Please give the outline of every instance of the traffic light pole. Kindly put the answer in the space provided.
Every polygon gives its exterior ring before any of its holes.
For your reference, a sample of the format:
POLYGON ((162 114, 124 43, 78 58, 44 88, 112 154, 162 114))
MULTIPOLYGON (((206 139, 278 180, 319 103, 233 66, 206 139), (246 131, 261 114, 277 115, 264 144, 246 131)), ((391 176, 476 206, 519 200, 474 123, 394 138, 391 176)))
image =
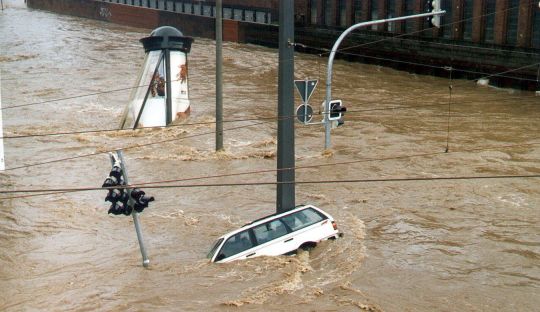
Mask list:
POLYGON ((331 134, 331 120, 329 120, 330 112, 330 102, 332 98, 331 94, 332 76, 333 62, 336 54, 341 43, 347 35, 358 28, 391 22, 424 17, 437 16, 447 13, 443 10, 407 16, 364 22, 353 25, 344 31, 337 40, 333 46, 329 56, 327 71, 326 88, 325 111, 324 117, 325 131, 325 149, 329 149, 331 144, 330 140, 331 134))
MULTIPOLYGON (((139 219, 139 213, 133 210, 131 214, 132 215, 137 236, 141 253, 143 260, 143 265, 146 269, 150 263, 143 240, 143 236, 139 219)), ((126 185, 129 185, 129 180, 124 160, 122 150, 117 150, 116 152, 119 160, 123 175, 124 180, 126 185)), ((128 192, 129 200, 128 204, 133 207, 134 201, 130 194, 132 189, 126 189, 126 192, 128 192)), ((115 162, 114 157, 111 153, 111 160, 113 167, 115 162)))

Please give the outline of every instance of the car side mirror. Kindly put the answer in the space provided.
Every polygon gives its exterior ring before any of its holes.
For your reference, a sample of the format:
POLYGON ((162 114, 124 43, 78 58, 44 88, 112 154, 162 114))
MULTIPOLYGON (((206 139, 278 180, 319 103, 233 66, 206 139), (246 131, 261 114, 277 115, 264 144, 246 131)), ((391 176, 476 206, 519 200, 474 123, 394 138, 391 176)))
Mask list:
POLYGON ((224 259, 226 258, 225 254, 221 253, 216 257, 215 261, 219 261, 224 259))

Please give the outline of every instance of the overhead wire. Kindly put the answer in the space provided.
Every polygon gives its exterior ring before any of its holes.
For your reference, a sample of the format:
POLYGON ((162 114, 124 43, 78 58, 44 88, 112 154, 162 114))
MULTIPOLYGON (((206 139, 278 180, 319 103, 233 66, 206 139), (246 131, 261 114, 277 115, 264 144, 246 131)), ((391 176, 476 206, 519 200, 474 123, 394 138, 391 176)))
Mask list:
MULTIPOLYGON (((148 85, 142 85, 133 87, 110 90, 88 94, 68 97, 60 99, 56 99, 33 103, 29 103, 13 106, 5 107, 1 109, 7 109, 53 102, 83 97, 96 95, 115 92, 127 90, 146 86, 148 85)), ((107 129, 103 130, 97 130, 81 131, 67 132, 48 134, 27 135, 4 137, 5 138, 20 138, 27 137, 46 136, 53 135, 72 134, 76 134, 98 132, 102 132, 121 131, 117 129, 107 129)), ((62 161, 67 160, 90 156, 103 153, 105 152, 98 153, 94 153, 76 156, 48 162, 34 164, 10 168, 5 170, 12 170, 30 167, 44 164, 48 164, 52 162, 62 161)), ((535 64, 523 66, 519 68, 506 71, 502 73, 503 74, 519 70, 540 64, 540 63, 535 63, 535 64)), ((388 38, 360 45, 361 46, 371 44, 389 39, 388 38)), ((341 52, 344 50, 349 49, 354 47, 348 47, 338 50, 341 52)), ((492 74, 485 77, 489 77, 502 74, 498 74, 492 74)), ((386 109, 401 109, 394 107, 392 108, 383 108, 386 109)), ((449 25, 457 23, 456 21, 445 25, 449 25)), ((153 144, 162 143, 163 141, 151 143, 153 144)), ((457 22, 461 22, 468 19, 465 19, 457 22)), ((262 65, 257 65, 255 67, 264 66, 262 65)), ((381 110, 379 109, 373 109, 370 111, 377 110, 381 110)), ((431 106, 435 106, 438 104, 430 105, 431 106)), ((141 146, 133 146, 137 148, 141 146)), ((134 147, 126 147, 128 149, 134 147)), ((423 30, 417 32, 426 31, 425 30, 423 30)), ((189 136, 184 138, 191 137, 189 136)))
MULTIPOLYGON (((36 163, 23 165, 9 168, 5 168, 5 171, 11 171, 19 169, 23 169, 38 166, 71 160, 88 157, 94 156, 106 153, 113 152, 117 150, 122 150, 145 147, 153 145, 167 143, 205 135, 215 134, 215 132, 206 132, 192 135, 185 136, 178 138, 169 139, 151 142, 143 144, 138 144, 130 145, 122 147, 118 147, 111 150, 102 151, 84 154, 58 159, 52 160, 36 163)), ((263 124, 269 122, 261 122, 257 123, 224 129, 224 131, 229 131, 236 130, 263 124)))
MULTIPOLYGON (((147 189, 191 188, 206 187, 223 187, 246 186, 260 186, 290 184, 321 184, 344 183, 371 183, 400 182, 423 181, 439 181, 462 180, 497 179, 540 178, 540 174, 533 174, 529 175, 506 175, 472 176, 427 177, 411 177, 391 178, 357 179, 323 180, 290 181, 256 182, 217 183, 191 184, 161 185, 148 185, 144 186, 147 189)), ((122 185, 107 187, 89 187, 69 188, 47 189, 32 189, 10 190, 3 191, 3 193, 9 194, 18 193, 67 192, 79 192, 118 189, 129 189, 142 187, 143 185, 133 184, 128 185, 122 185)))
MULTIPOLYGON (((56 102, 79 98, 124 91, 148 86, 150 85, 139 85, 139 86, 119 88, 118 89, 106 90, 87 94, 77 95, 55 99, 47 100, 39 102, 34 102, 4 107, 0 108, 4 110, 29 106, 56 102)), ((405 36, 423 32, 427 30, 433 29, 433 27, 402 34, 382 39, 361 44, 338 49, 336 52, 340 53, 344 53, 343 51, 391 40, 405 36)), ((508 8, 503 10, 472 17, 471 18, 463 19, 450 23, 442 25, 440 26, 443 27, 470 20, 504 12, 509 10, 519 8, 519 6, 508 8)), ((328 49, 313 47, 299 43, 297 44, 299 45, 311 48, 319 49, 322 51, 326 50, 327 52, 320 54, 321 58, 324 54, 329 54, 328 49)), ((264 64, 251 66, 250 69, 267 66, 264 64)), ((508 50, 508 52, 515 52, 517 51, 508 50)), ((190 79, 197 78, 192 76, 190 79)), ((283 60, 284 62, 291 60, 283 60)), ((201 75, 204 76, 211 76, 209 75, 201 75)), ((430 66, 429 64, 424 66, 430 66)))
MULTIPOLYGON (((180 127, 184 127, 206 125, 211 125, 217 123, 214 121, 209 121, 205 122, 197 122, 170 124, 166 126, 144 127, 122 129, 115 128, 113 129, 93 129, 70 131, 66 131, 43 133, 12 135, 6 135, 0 138, 1 139, 19 139, 41 137, 87 134, 100 133, 117 133, 142 130, 147 129, 164 129, 180 127)), ((448 104, 442 103, 432 103, 428 104, 407 106, 399 106, 353 109, 348 109, 346 114, 349 115, 353 114, 377 111, 398 110, 406 110, 424 108, 445 106, 448 104)), ((266 117, 241 118, 233 119, 227 119, 222 122, 226 123, 233 123, 240 122, 270 120, 274 121, 278 119, 278 116, 270 116, 266 117)), ((515 100, 522 100, 522 97, 513 97, 501 100, 500 100, 495 103, 491 102, 486 103, 492 105, 499 104, 505 104, 509 102, 516 105, 515 100)), ((397 101, 372 101, 368 104, 384 105, 395 104, 397 101)), ((319 115, 323 116, 328 113, 322 112, 314 112, 313 116, 319 115)), ((457 105, 468 105, 472 102, 462 102, 453 104, 457 105)), ((290 116, 283 116, 286 118, 296 118, 299 116, 295 114, 290 116)), ((531 65, 532 66, 540 65, 540 63, 531 65)), ((487 104, 485 103, 474 103, 477 104, 487 104)))
MULTIPOLYGON (((423 32, 432 30, 437 27, 433 26, 416 31, 406 33, 398 35, 369 42, 342 48, 336 50, 337 53, 341 53, 343 51, 351 49, 356 49, 356 48, 374 44, 399 38, 412 35, 423 32)), ((472 20, 506 12, 510 10, 519 9, 520 5, 508 8, 502 10, 471 17, 469 18, 465 18, 460 20, 445 24, 440 25, 440 27, 450 26, 472 20)), ((532 0, 528 7, 534 6, 535 4, 532 0)), ((507 52, 519 52, 521 51, 504 50, 507 52)), ((332 51, 324 53, 328 54, 332 51)))
MULTIPOLYGON (((208 122, 200 122, 184 123, 170 124, 166 126, 153 126, 139 127, 135 129, 130 128, 120 129, 117 128, 113 129, 93 129, 73 131, 56 132, 31 134, 15 135, 0 137, 0 139, 18 139, 38 137, 58 136, 67 135, 90 134, 94 133, 127 132, 133 132, 148 129, 167 129, 179 127, 199 126, 204 125, 211 125, 217 123, 214 121, 210 121, 208 122)), ((243 118, 235 119, 229 119, 221 122, 228 123, 243 122, 252 121, 271 120, 275 121, 278 117, 273 116, 271 117, 243 118)))
MULTIPOLYGON (((308 165, 297 166, 289 168, 271 169, 266 169, 247 171, 232 173, 201 176, 177 179, 173 179, 157 181, 143 182, 134 183, 129 186, 125 186, 125 188, 148 186, 159 184, 173 183, 216 178, 220 178, 274 172, 290 170, 310 169, 331 166, 350 165, 360 163, 384 161, 408 159, 418 157, 425 157, 445 155, 449 152, 435 152, 404 155, 380 158, 365 158, 357 160, 308 165)), ((478 152, 492 150, 497 150, 511 148, 528 147, 540 145, 540 142, 530 142, 528 143, 512 144, 506 145, 477 147, 459 150, 455 150, 448 153, 462 153, 478 152)), ((16 197, 4 197, 0 199, 10 199, 35 196, 44 196, 67 191, 56 189, 53 190, 41 188, 42 192, 48 192, 44 194, 35 194, 26 196, 24 195, 16 197)), ((4 192, 2 189, 0 192, 4 192)))
MULTIPOLYGON (((410 65, 426 67, 427 68, 437 69, 441 70, 445 69, 445 66, 440 66, 429 64, 401 60, 368 55, 349 52, 339 52, 342 54, 346 55, 359 57, 379 60, 410 65)), ((493 75, 493 74, 465 69, 453 67, 454 72, 460 72, 472 74, 483 75, 493 75)), ((538 80, 535 79, 524 78, 520 78, 513 76, 505 76, 501 74, 497 74, 496 77, 515 79, 518 79, 522 81, 529 81, 533 82, 538 80)), ((307 48, 314 49, 322 51, 328 51, 329 49, 311 46, 306 46, 307 48)))

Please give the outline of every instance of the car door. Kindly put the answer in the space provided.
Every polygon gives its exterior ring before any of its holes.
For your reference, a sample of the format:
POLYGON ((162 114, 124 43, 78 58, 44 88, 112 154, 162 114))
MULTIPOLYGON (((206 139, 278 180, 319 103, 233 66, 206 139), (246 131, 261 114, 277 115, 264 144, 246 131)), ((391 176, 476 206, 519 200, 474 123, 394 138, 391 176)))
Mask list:
POLYGON ((292 233, 280 219, 275 219, 253 227, 253 232, 258 245, 257 247, 252 250, 253 256, 275 256, 285 254, 298 248, 292 242, 292 233))
POLYGON ((232 235, 228 238, 220 249, 216 257, 215 261, 218 262, 224 262, 222 263, 233 261, 239 259, 247 258, 252 253, 251 249, 256 246, 256 243, 251 232, 251 228, 232 235))

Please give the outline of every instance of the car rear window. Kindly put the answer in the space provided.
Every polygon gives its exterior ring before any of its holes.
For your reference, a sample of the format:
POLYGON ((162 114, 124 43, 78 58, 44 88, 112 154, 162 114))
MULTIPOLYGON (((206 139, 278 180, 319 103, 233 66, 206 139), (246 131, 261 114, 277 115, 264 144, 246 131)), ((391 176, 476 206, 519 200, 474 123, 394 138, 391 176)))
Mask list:
POLYGON ((286 228, 282 221, 278 219, 279 220, 274 220, 260 225, 253 228, 254 233, 257 240, 258 244, 263 244, 267 242, 285 235, 288 233, 286 228))
POLYGON ((236 234, 228 239, 223 246, 217 258, 223 259, 239 253, 253 247, 253 244, 250 238, 248 230, 241 232, 236 234))
POLYGON ((286 216, 280 218, 293 231, 296 231, 300 229, 311 225, 321 221, 328 218, 327 217, 310 208, 308 208, 286 216))

